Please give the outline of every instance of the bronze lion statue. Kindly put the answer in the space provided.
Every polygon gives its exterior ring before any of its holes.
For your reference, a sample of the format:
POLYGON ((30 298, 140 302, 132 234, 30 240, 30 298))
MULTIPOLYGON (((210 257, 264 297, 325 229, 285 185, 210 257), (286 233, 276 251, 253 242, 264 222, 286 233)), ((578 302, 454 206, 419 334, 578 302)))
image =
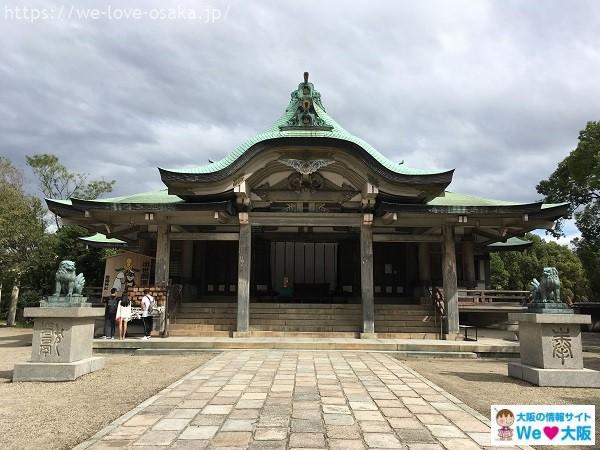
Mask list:
POLYGON ((54 295, 57 296, 66 295, 67 297, 76 296, 81 296, 83 292, 85 281, 84 275, 81 273, 76 276, 76 271, 75 262, 68 260, 64 260, 60 262, 55 278, 55 290, 54 295))
POLYGON ((534 302, 547 303, 557 303, 561 302, 560 293, 560 287, 561 285, 557 269, 554 267, 545 267, 543 270, 543 274, 541 282, 534 278, 530 284, 530 289, 532 296, 534 302))

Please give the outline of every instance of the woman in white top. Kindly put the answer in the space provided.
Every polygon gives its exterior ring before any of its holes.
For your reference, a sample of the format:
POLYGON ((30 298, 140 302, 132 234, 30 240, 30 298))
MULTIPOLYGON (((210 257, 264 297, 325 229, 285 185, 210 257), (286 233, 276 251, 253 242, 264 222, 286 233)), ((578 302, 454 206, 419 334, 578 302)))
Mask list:
POLYGON ((122 298, 119 302, 117 311, 116 318, 119 324, 119 339, 124 339, 126 336, 128 322, 131 320, 132 313, 131 308, 131 302, 128 297, 126 292, 124 293, 122 298))

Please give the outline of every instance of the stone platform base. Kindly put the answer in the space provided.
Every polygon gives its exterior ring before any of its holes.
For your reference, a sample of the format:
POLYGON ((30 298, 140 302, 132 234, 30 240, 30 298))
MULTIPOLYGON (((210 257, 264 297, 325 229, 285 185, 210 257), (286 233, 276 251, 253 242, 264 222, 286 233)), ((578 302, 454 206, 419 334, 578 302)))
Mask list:
POLYGON ((539 386, 554 387, 577 387, 600 388, 600 372, 588 369, 543 369, 516 362, 508 362, 508 376, 523 380, 539 386))
POLYGON ((32 382, 39 381, 48 382, 73 381, 81 376, 103 368, 106 360, 102 357, 92 357, 73 362, 56 363, 34 362, 25 362, 16 364, 14 368, 13 377, 13 382, 32 382))

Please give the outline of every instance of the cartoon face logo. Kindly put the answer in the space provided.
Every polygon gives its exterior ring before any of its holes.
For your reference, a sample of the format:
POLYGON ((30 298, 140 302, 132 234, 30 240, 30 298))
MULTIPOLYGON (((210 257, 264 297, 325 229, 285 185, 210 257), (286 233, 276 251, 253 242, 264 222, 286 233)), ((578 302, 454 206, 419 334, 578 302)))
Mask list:
POLYGON ((511 427, 514 423, 515 419, 514 415, 511 410, 506 409, 502 409, 497 413, 496 417, 496 421, 499 427, 498 434, 500 440, 512 440, 513 432, 511 427))

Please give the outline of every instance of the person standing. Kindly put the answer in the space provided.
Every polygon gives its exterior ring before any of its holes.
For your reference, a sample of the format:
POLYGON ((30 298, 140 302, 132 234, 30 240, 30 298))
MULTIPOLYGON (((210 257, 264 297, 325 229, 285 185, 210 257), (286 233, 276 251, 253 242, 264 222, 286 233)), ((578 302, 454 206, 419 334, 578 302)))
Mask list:
POLYGON ((144 295, 142 299, 142 318, 144 329, 145 337, 144 335, 143 339, 149 339, 151 335, 153 324, 152 309, 155 302, 154 297, 150 293, 149 289, 144 289, 144 295))
POLYGON ((104 334, 103 339, 114 339, 116 326, 116 316, 120 298, 117 297, 117 290, 112 287, 110 295, 105 301, 105 317, 104 334))
POLYGON ((128 297, 127 293, 124 293, 123 296, 119 302, 117 311, 116 315, 116 319, 119 323, 119 340, 125 339, 127 330, 128 323, 131 319, 132 314, 131 307, 131 302, 128 297))

